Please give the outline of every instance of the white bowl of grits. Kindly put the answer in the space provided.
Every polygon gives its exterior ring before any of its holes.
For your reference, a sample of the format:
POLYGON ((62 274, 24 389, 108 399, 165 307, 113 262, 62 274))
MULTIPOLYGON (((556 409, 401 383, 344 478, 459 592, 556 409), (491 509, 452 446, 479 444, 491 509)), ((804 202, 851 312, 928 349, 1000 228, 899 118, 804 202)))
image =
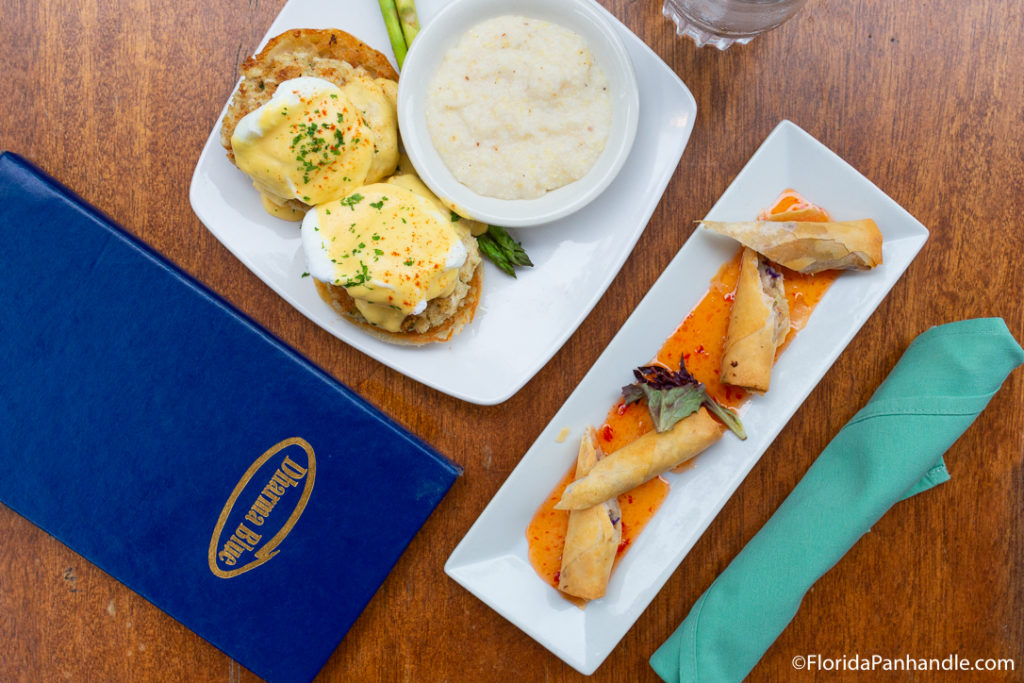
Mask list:
POLYGON ((509 227, 524 227, 545 224, 575 212, 595 198, 610 184, 628 157, 638 128, 639 100, 635 75, 623 42, 601 8, 589 0, 454 0, 425 25, 410 47, 399 81, 398 112, 400 133, 407 154, 423 181, 456 213, 486 223, 509 227))

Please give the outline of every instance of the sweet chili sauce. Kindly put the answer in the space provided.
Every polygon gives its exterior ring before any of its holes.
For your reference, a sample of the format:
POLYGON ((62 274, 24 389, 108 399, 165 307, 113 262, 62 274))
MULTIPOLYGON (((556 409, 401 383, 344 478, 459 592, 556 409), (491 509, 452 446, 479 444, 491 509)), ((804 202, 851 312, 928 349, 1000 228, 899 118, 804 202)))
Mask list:
MULTIPOLYGON (((733 408, 739 408, 748 398, 747 391, 720 383, 719 375, 732 300, 739 272, 741 249, 735 256, 722 266, 713 278, 703 298, 666 340, 652 362, 676 370, 682 358, 690 373, 705 386, 708 393, 722 403, 733 408)), ((575 463, 537 510, 526 531, 531 565, 541 578, 557 588, 563 546, 570 512, 554 509, 564 490, 574 480, 575 463)), ((783 273, 786 295, 790 310, 790 330, 778 353, 782 352, 799 330, 804 327, 814 308, 838 275, 838 270, 805 275, 775 265, 783 273)), ((669 491, 669 483, 663 477, 658 477, 618 497, 622 515, 622 538, 616 558, 618 562, 659 508, 669 491)), ((654 428, 646 404, 642 402, 625 405, 621 399, 609 411, 603 424, 596 428, 596 445, 608 455, 654 428)), ((826 211, 809 203, 794 190, 785 190, 773 205, 758 216, 759 220, 790 221, 830 221, 826 211)), ((695 459, 675 468, 677 472, 694 466, 695 459)))

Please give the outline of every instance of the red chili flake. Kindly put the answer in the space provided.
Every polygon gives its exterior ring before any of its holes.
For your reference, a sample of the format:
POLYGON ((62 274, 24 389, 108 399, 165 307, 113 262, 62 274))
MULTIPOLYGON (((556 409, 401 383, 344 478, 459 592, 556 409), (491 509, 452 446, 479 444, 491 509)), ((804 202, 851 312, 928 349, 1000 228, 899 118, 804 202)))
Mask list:
POLYGON ((622 555, 631 543, 631 539, 623 539, 620 543, 617 550, 617 555, 622 555))
POLYGON ((560 582, 560 570, 556 570, 553 577, 554 581, 556 584, 560 582))
POLYGON ((701 354, 705 353, 705 349, 703 344, 702 344, 696 349, 696 353, 701 354))
POLYGON ((733 290, 724 296, 724 300, 730 302, 734 301, 735 295, 735 293, 733 290))
POLYGON ((611 441, 613 437, 613 430, 609 425, 605 424, 601 429, 601 437, 606 441, 611 441))
POLYGON ((620 416, 624 414, 627 411, 628 407, 623 401, 620 401, 616 408, 616 413, 620 416))

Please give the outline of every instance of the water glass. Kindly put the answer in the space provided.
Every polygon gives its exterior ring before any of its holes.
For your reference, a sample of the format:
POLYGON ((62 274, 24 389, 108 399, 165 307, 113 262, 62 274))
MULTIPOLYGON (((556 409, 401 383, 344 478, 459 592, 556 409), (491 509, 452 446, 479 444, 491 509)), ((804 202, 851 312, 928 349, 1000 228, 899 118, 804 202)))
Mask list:
POLYGON ((753 37, 780 25, 801 9, 807 0, 664 0, 663 14, 675 22, 678 34, 691 37, 699 46, 712 45, 723 51, 734 43, 747 44, 753 37))

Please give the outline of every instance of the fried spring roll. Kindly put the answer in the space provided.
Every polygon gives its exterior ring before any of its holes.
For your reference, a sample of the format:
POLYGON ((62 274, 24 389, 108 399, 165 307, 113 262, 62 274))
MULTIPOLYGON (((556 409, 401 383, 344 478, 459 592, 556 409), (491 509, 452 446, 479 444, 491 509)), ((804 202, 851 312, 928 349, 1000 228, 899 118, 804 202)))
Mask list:
MULTIPOLYGON (((621 514, 617 499, 613 498, 589 508, 571 511, 566 534, 559 577, 559 590, 570 595, 590 600, 602 597, 605 593, 621 538, 621 514)), ((577 478, 585 476, 599 460, 602 454, 594 447, 594 431, 590 428, 581 441, 575 474, 577 478)))
POLYGON ((813 273, 833 269, 850 269, 863 270, 873 268, 882 262, 882 235, 874 221, 870 219, 844 222, 786 222, 764 221, 732 222, 701 221, 705 228, 733 238, 764 256, 771 261, 801 273, 813 273))
POLYGON ((586 476, 569 484, 555 508, 574 510, 590 507, 614 498, 690 459, 721 438, 725 428, 702 406, 698 411, 679 421, 672 429, 660 433, 652 431, 598 461, 586 476))
POLYGON ((790 321, 782 274, 750 248, 744 248, 728 326, 720 374, 721 382, 760 392, 768 390, 777 348, 781 345, 789 331, 790 321))

